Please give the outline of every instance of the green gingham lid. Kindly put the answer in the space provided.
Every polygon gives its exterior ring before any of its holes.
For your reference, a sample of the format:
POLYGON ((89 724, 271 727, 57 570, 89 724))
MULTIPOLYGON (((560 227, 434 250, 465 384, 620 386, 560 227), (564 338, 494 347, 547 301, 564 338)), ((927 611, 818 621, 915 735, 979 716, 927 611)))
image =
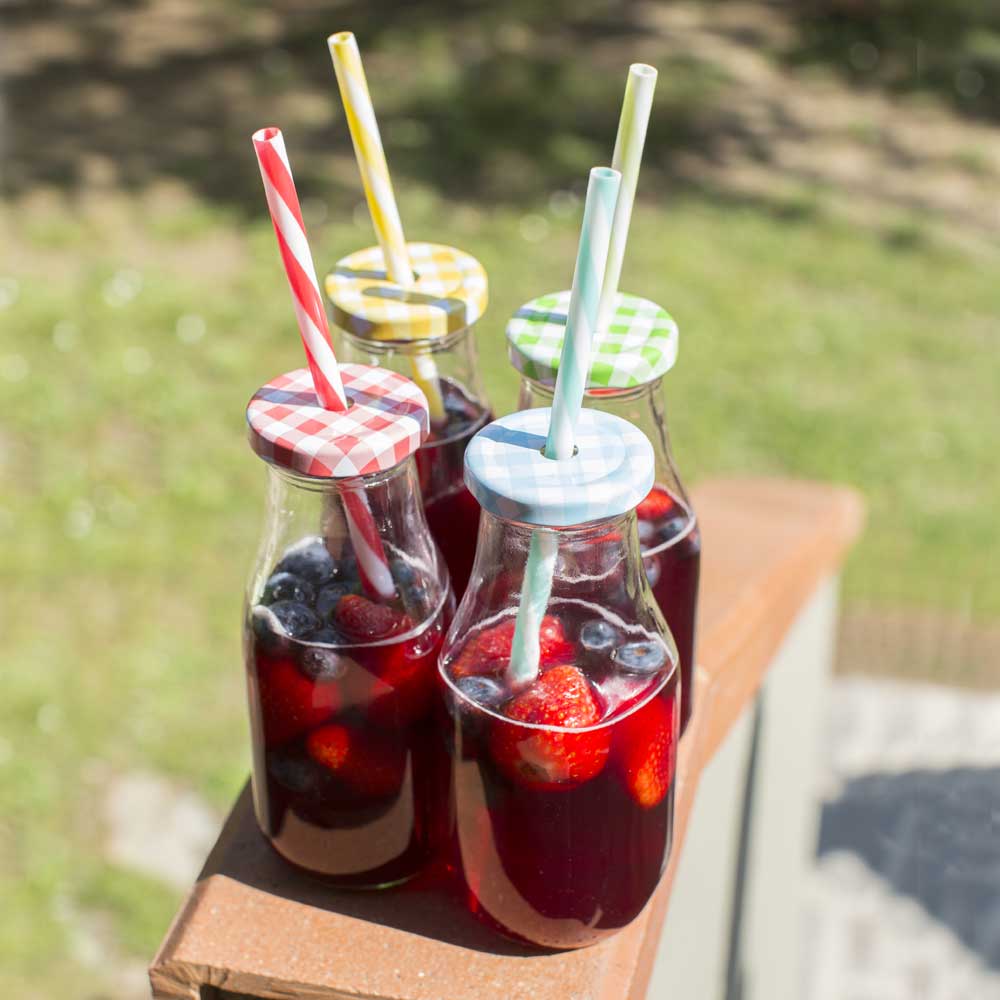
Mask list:
MULTIPOLYGON (((615 303, 615 310, 608 328, 595 334, 587 388, 628 388, 654 381, 671 369, 677 357, 679 332, 675 320, 661 307, 647 299, 618 292, 615 303)), ((506 332, 511 362, 522 374, 542 384, 554 386, 562 348, 570 296, 570 290, 539 296, 522 306, 508 322, 506 332)))
POLYGON ((482 508, 499 517, 539 526, 564 527, 619 515, 636 507, 648 494, 654 479, 654 452, 648 438, 630 422, 600 410, 582 409, 575 430, 575 452, 566 460, 548 459, 543 453, 551 418, 551 408, 537 408, 504 415, 474 435, 465 453, 465 483, 482 508))

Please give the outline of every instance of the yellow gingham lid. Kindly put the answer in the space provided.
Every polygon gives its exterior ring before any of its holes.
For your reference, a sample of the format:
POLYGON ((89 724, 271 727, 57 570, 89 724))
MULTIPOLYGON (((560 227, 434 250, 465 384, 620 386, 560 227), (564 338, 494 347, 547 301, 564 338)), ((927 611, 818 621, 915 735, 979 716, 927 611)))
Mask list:
POLYGON ((404 288, 387 278, 381 247, 376 246, 357 251, 340 260, 325 278, 325 290, 333 308, 333 322, 339 327, 357 336, 375 340, 404 341, 436 339, 470 326, 482 316, 488 302, 488 279, 484 268, 474 257, 453 247, 420 242, 407 244, 415 279, 414 285, 404 288))

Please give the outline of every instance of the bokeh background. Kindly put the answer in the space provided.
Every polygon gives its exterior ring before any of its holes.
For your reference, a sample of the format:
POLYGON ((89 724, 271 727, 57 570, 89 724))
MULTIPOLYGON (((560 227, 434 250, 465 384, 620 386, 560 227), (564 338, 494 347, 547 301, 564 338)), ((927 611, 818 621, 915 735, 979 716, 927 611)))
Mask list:
MULTIPOLYGON (((493 301, 477 332, 486 383, 499 412, 512 407, 517 384, 504 358, 503 321, 527 297, 569 285, 588 167, 610 160, 627 64, 649 61, 660 75, 622 287, 663 302, 681 324, 681 359, 666 384, 676 454, 688 483, 723 473, 787 474, 853 483, 870 503, 870 527, 847 568, 839 670, 983 691, 1000 679, 998 392, 1000 385, 1000 7, 980 0, 814 0, 807 2, 416 2, 277 0, 0 0, 0 578, 0 993, 7 997, 112 999, 143 996, 143 969, 248 766, 238 627, 241 592, 262 514, 262 470, 244 442, 243 405, 262 380, 299 363, 301 350, 248 136, 263 124, 283 127, 319 271, 373 239, 324 41, 332 30, 353 29, 362 48, 407 234, 467 248, 489 268, 493 301)), ((1000 946, 972 944, 982 967, 1000 966, 1000 946)), ((981 806, 998 787, 988 776, 974 794, 981 806)), ((974 828, 994 833, 1000 802, 974 828)), ((916 979, 909 997, 932 996, 916 979)))

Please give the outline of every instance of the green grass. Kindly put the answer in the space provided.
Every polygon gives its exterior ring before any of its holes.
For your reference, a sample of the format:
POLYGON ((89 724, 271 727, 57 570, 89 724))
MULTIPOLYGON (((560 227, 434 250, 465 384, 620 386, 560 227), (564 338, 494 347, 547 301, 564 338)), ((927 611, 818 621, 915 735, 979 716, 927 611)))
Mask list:
MULTIPOLYGON (((7 415, 0 433, 4 680, 0 717, 0 864, 0 987, 6 995, 80 993, 82 982, 97 995, 103 979, 70 949, 59 900, 106 920, 119 950, 148 959, 176 905, 172 894, 98 862, 102 784, 93 769, 150 768, 188 781, 221 809, 231 801, 247 770, 245 711, 238 652, 239 596, 261 518, 263 473, 244 441, 243 408, 252 391, 270 375, 301 363, 301 351, 269 226, 263 217, 251 224, 194 199, 120 197, 95 212, 72 216, 62 203, 25 212, 13 227, 0 273, 18 280, 18 297, 2 314, 0 365, 7 415)), ((972 610, 983 618, 1000 615, 1000 579, 992 569, 1000 479, 995 457, 999 374, 995 320, 1000 252, 970 256, 938 245, 908 219, 883 232, 834 221, 814 200, 770 205, 741 204, 694 193, 637 209, 624 285, 667 304, 682 325, 681 361, 668 378, 669 413, 678 457, 689 482, 722 473, 790 474, 855 484, 867 496, 872 520, 847 575, 847 600, 972 610)), ((503 320, 522 300, 570 281, 579 214, 549 209, 447 210, 426 190, 403 189, 403 209, 411 235, 452 242, 478 254, 493 276, 493 302, 478 331, 485 380, 500 412, 512 406, 517 384, 504 358, 503 320), (528 213, 543 216, 550 230, 543 242, 526 243, 519 222, 528 213)), ((320 266, 369 241, 370 233, 351 224, 350 206, 336 206, 332 222, 311 227, 320 266)))

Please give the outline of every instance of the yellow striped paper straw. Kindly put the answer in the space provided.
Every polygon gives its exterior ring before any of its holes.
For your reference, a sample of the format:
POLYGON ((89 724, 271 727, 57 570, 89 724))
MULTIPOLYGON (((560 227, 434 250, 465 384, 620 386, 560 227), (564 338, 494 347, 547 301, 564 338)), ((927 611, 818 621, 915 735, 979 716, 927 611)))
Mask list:
POLYGON ((405 286, 413 285, 413 274, 376 119, 356 39, 352 32, 340 32, 329 36, 328 43, 373 225, 385 259, 388 276, 396 283, 405 286))
MULTIPOLYGON (((356 39, 353 33, 344 31, 329 36, 328 45, 334 67, 373 226, 382 251, 388 277, 403 288, 414 285, 414 276, 375 115, 356 39)), ((427 354, 422 353, 411 358, 412 369, 411 376, 427 397, 431 418, 434 423, 442 423, 446 417, 436 366, 427 354)))

